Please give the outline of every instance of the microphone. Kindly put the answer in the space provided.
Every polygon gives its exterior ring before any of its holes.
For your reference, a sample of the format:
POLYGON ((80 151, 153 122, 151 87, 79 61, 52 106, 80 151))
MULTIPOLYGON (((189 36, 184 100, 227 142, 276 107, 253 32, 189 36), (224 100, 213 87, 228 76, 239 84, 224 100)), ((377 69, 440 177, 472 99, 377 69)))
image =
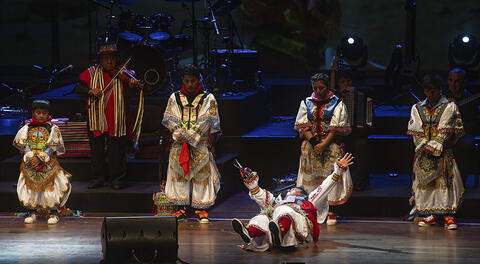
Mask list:
POLYGON ((23 93, 23 89, 20 89, 14 88, 5 83, 1 83, 2 86, 13 92, 23 93))
POLYGON ((1 83, 1 85, 8 89, 8 90, 12 91, 16 90, 15 89, 11 87, 7 84, 5 83, 1 83))
POLYGON ((58 71, 58 73, 63 73, 69 71, 73 69, 73 64, 72 66, 71 64, 67 66, 58 71))
POLYGON ((33 68, 35 68, 42 71, 48 72, 48 70, 46 70, 46 69, 42 67, 37 65, 33 65, 33 68))

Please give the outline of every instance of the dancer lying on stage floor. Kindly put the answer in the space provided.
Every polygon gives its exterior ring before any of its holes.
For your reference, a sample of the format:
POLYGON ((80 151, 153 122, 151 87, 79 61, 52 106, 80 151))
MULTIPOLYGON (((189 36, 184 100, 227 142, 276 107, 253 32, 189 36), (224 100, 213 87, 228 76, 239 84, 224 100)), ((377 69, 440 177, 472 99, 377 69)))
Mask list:
POLYGON ((249 195, 262 209, 261 213, 251 219, 246 226, 239 219, 233 219, 232 222, 233 229, 238 233, 246 244, 242 248, 253 251, 265 251, 273 247, 292 247, 305 242, 312 241, 317 241, 319 236, 319 225, 317 222, 317 211, 324 215, 328 214, 328 195, 342 180, 348 172, 348 167, 353 164, 353 156, 348 153, 339 160, 334 163, 334 171, 318 186, 309 194, 301 187, 295 187, 289 190, 283 199, 280 195, 275 198, 272 193, 258 186, 259 177, 257 173, 252 171, 248 168, 243 168, 239 165, 240 171, 245 185, 249 190, 249 195))
POLYGON ((59 221, 57 208, 64 206, 68 198, 71 191, 70 174, 62 169, 56 157, 64 153, 65 151, 63 140, 58 127, 52 123, 49 114, 49 102, 44 100, 35 100, 32 104, 32 119, 19 130, 14 140, 13 144, 23 155, 20 165, 20 174, 17 186, 17 192, 20 203, 29 210, 29 214, 24 220, 24 224, 31 224, 36 221, 36 217, 35 213, 37 209, 45 209, 50 210, 50 214, 47 224, 55 224, 59 221))

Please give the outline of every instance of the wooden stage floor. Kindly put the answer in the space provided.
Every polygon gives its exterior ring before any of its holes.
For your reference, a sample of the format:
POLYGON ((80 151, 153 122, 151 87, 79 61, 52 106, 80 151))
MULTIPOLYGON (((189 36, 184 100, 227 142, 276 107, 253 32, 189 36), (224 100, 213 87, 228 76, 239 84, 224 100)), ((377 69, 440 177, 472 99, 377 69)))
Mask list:
MULTIPOLYGON (((208 224, 200 224, 195 221, 179 222, 179 258, 188 263, 315 263, 468 263, 480 263, 480 252, 477 247, 480 243, 480 223, 461 223, 458 231, 448 231, 441 227, 420 228, 409 222, 367 219, 345 220, 336 226, 321 225, 320 241, 315 244, 309 244, 290 251, 273 250, 269 252, 257 253, 244 251, 238 247, 242 242, 238 235, 232 231, 229 219, 218 219, 208 224)), ((0 263, 47 263, 51 264, 62 263, 99 263, 101 259, 100 230, 103 217, 63 218, 57 225, 48 226, 43 219, 32 225, 24 225, 21 218, 0 215, 0 263)))

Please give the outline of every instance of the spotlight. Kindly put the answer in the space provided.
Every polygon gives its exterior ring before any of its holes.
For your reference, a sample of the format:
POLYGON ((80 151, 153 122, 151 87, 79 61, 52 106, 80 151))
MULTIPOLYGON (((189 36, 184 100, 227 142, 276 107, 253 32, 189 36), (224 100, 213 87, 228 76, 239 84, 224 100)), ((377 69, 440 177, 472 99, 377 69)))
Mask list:
POLYGON ((352 68, 358 68, 362 67, 366 64, 368 56, 368 51, 366 45, 364 45, 363 40, 359 37, 352 34, 343 36, 337 48, 337 55, 342 57, 348 65, 352 68))
POLYGON ((452 67, 458 67, 463 68, 467 70, 472 70, 479 64, 480 60, 480 46, 477 41, 476 37, 470 34, 463 34, 458 36, 457 36, 449 46, 449 62, 452 67))

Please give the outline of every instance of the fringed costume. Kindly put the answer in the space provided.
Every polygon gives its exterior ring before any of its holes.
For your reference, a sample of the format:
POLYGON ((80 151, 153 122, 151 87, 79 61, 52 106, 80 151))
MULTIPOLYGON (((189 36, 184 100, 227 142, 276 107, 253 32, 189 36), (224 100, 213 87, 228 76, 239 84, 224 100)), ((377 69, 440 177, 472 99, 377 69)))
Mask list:
POLYGON ((58 127, 49 121, 42 123, 36 122, 33 120, 21 128, 16 135, 13 144, 23 155, 21 161, 20 170, 20 174, 17 185, 17 192, 20 203, 29 210, 43 209, 54 210, 65 205, 71 191, 71 175, 62 168, 57 160, 57 156, 63 154, 65 151, 63 140, 58 127), (41 161, 36 167, 31 160, 36 157, 41 161))
POLYGON ((191 205, 193 208, 204 209, 211 207, 215 201, 217 193, 220 187, 220 175, 216 166, 214 158, 208 147, 208 139, 210 135, 221 131, 217 103, 214 96, 201 90, 201 85, 192 95, 188 95, 184 88, 180 91, 173 93, 169 98, 162 123, 166 127, 171 131, 174 142, 171 148, 167 173, 166 195, 174 204, 181 205, 191 205))
POLYGON ((412 136, 415 146, 415 151, 413 171, 413 185, 412 189, 415 200, 415 205, 411 212, 418 216, 443 215, 448 215, 455 214, 462 200, 464 189, 461 177, 453 153, 452 149, 457 140, 464 134, 464 130, 461 117, 456 104, 449 101, 443 96, 433 108, 429 105, 427 99, 414 105, 411 110, 411 115, 408 127, 408 134, 412 136))
MULTIPOLYGON (((298 173, 297 186, 303 186, 308 192, 312 191, 324 181, 332 172, 333 164, 345 154, 344 148, 338 139, 338 136, 344 136, 349 134, 351 130, 348 120, 347 108, 340 98, 329 92, 325 99, 317 99, 314 94, 301 101, 294 127, 299 133, 300 138, 304 139, 301 146, 301 152, 299 169, 298 173), (306 130, 319 138, 320 142, 331 132, 335 133, 335 137, 329 146, 319 155, 314 153, 314 147, 305 137, 306 130)), ((345 203, 350 197, 352 190, 352 180, 349 172, 348 172, 328 195, 328 203, 331 205, 339 205, 345 203)), ((323 222, 325 218, 319 218, 319 222, 323 222)))

